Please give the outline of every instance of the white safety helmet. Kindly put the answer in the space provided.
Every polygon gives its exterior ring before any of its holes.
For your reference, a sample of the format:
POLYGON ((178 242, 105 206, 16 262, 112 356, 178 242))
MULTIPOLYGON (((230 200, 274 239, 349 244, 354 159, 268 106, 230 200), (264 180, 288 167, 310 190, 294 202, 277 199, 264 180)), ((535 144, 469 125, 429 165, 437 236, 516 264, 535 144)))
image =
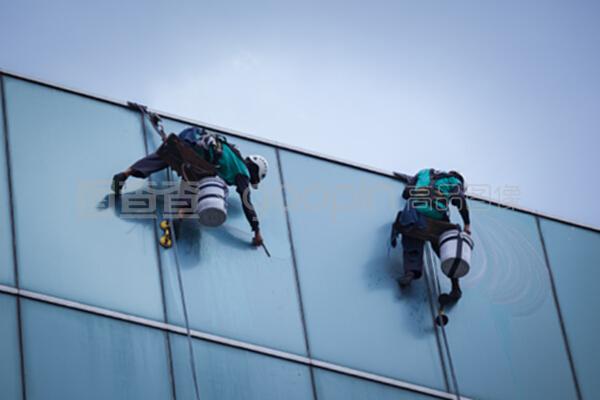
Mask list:
MULTIPOLYGON (((247 157, 247 158, 258 167, 258 174, 259 182, 263 180, 266 177, 268 169, 268 163, 266 159, 262 156, 260 155, 251 155, 247 157)), ((255 189, 259 188, 257 183, 251 186, 255 189)))

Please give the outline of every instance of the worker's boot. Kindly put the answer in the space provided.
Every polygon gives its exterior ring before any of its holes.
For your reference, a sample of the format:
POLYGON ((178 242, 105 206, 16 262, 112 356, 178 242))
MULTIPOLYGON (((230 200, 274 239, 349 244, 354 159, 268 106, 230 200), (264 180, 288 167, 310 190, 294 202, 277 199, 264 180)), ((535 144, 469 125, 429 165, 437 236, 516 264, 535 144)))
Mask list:
POLYGON ((454 278, 450 281, 452 281, 452 289, 450 293, 449 294, 450 298, 455 302, 459 300, 462 296, 462 292, 459 286, 459 282, 457 278, 454 278))
POLYGON ((401 288, 409 287, 414 279, 415 279, 415 273, 412 271, 407 271, 402 277, 398 279, 398 284, 399 284, 401 288))
POLYGON ((113 178, 111 188, 112 190, 115 194, 115 196, 120 196, 121 192, 122 189, 127 178, 127 174, 123 173, 119 173, 113 176, 113 178))

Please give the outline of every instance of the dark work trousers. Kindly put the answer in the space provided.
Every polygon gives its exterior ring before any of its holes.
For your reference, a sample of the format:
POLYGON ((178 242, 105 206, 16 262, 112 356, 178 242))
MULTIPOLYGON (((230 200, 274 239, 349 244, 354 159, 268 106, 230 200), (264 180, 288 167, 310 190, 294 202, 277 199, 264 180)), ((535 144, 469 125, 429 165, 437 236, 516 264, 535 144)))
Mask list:
MULTIPOLYGON (((424 248, 427 241, 406 235, 402 235, 403 257, 404 272, 406 273, 410 271, 414 273, 414 279, 418 279, 422 276, 424 264, 424 248)), ((456 278, 451 279, 452 287, 451 297, 457 290, 459 294, 455 301, 460 297, 460 293, 459 280, 456 278)), ((438 257, 440 256, 439 252, 439 248, 436 243, 432 243, 432 248, 438 257)))
POLYGON ((168 166, 172 167, 174 171, 186 181, 198 181, 208 176, 216 176, 216 168, 201 156, 200 156, 195 148, 195 144, 186 139, 186 129, 178 135, 171 134, 167 138, 160 146, 157 151, 139 160, 131 166, 131 175, 140 178, 144 178, 153 173, 166 168, 168 166))
MULTIPOLYGON (((132 171, 131 175, 138 178, 146 178, 150 175, 161 170, 166 169, 169 165, 155 152, 137 161, 130 167, 132 171)), ((186 204, 183 203, 172 207, 186 209, 188 214, 191 214, 192 204, 195 204, 196 200, 191 200, 191 201, 184 199, 178 199, 181 201, 185 201, 186 204)), ((191 194, 195 192, 196 188, 195 186, 188 186, 187 183, 182 180, 179 190, 183 193, 191 194)))
POLYGON ((138 178, 146 178, 151 174, 158 171, 162 170, 168 167, 168 165, 157 153, 153 153, 137 161, 130 167, 132 171, 131 175, 138 178))
MULTIPOLYGON (((413 272, 415 275, 415 279, 421 278, 424 264, 424 249, 426 241, 424 240, 409 236, 405 234, 402 236, 401 243, 403 247, 403 264, 405 273, 409 271, 413 272)), ((439 250, 437 244, 432 243, 432 248, 439 258, 439 250)))
POLYGON ((423 258, 425 241, 412 237, 403 234, 401 241, 403 248, 403 262, 405 274, 409 271, 413 272, 416 279, 420 278, 422 274, 424 262, 423 258))
MULTIPOLYGON (((132 171, 132 176, 139 178, 146 178, 153 173, 164 169, 170 166, 158 154, 158 152, 155 152, 145 157, 144 157, 137 161, 130 167, 132 171)), ((199 128, 187 128, 177 135, 179 139, 188 144, 192 145, 195 137, 195 132, 199 128)), ((164 142, 161 147, 165 145, 164 142)))
MULTIPOLYGON (((448 219, 441 220, 437 220, 426 217, 412 210, 408 209, 409 215, 409 221, 413 217, 416 221, 408 226, 403 226, 399 224, 398 228, 402 235, 403 257, 404 272, 412 271, 415 275, 415 279, 421 278, 424 264, 424 246, 428 240, 431 244, 433 250, 439 258, 439 248, 438 243, 440 235, 444 232, 451 229, 456 229, 456 225, 450 223, 448 219)), ((397 218, 397 222, 401 220, 405 211, 402 211, 397 218)))

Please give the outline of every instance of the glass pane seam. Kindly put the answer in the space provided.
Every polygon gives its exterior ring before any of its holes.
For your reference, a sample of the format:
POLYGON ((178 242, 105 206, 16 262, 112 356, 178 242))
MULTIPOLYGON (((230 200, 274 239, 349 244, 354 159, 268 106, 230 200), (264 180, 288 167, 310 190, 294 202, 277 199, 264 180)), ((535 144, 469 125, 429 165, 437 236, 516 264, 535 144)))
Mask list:
MULTIPOLYGON (((296 291, 304 338, 308 358, 311 359, 312 355, 308 335, 308 329, 305 314, 297 263, 296 254, 291 226, 291 222, 288 207, 287 193, 285 187, 285 179, 283 173, 283 167, 279 148, 275 149, 278 166, 279 177, 283 200, 286 224, 290 246, 296 291)), ((318 397, 313 368, 309 367, 311 386, 314 400, 318 400, 318 397)))
POLYGON ((554 302, 566 351, 572 375, 577 396, 579 400, 583 399, 578 377, 576 371, 575 365, 565 324, 559 300, 554 277, 551 266, 550 260, 548 254, 544 236, 542 230, 539 216, 535 216, 537 231, 540 239, 544 257, 545 264, 547 269, 554 302))
MULTIPOLYGON (((14 280, 15 285, 18 292, 19 284, 18 263, 16 239, 15 209, 11 164, 9 140, 8 109, 6 98, 4 73, 3 75, 0 70, 0 100, 2 108, 3 124, 5 160, 7 177, 10 221, 10 225, 13 262, 14 280)), ((26 400, 27 398, 25 378, 25 374, 23 340, 23 327, 21 315, 21 306, 20 297, 16 297, 16 311, 18 334, 19 357, 21 380, 21 385, 22 399, 26 400)))
POLYGON ((0 75, 0 101, 2 108, 3 122, 2 120, 4 136, 3 141, 5 155, 6 175, 8 190, 9 212, 13 263, 15 287, 19 287, 19 277, 17 263, 16 229, 14 206, 15 207, 12 175, 10 146, 9 137, 8 114, 4 81, 4 75, 0 75))
MULTIPOLYGON (((450 400, 455 399, 454 395, 446 392, 375 374, 346 367, 340 365, 265 347, 196 330, 191 330, 191 336, 194 338, 226 346, 248 351, 280 359, 335 372, 362 379, 432 396, 437 398, 450 400)), ((182 335, 186 335, 186 328, 132 315, 88 305, 43 294, 4 285, 0 285, 0 293, 3 293, 62 307, 123 321, 182 335)), ((460 398, 464 400, 470 400, 466 397, 460 398)))

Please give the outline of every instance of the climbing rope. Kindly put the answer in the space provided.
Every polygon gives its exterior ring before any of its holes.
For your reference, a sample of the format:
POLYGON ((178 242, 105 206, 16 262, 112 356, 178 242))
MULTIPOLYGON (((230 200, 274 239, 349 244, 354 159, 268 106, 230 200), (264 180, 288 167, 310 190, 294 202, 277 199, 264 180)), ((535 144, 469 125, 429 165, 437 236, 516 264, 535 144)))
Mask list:
MULTIPOLYGON (((195 361, 191 331, 184 290, 180 264, 179 260, 176 234, 171 216, 164 216, 167 221, 174 252, 174 258, 179 289, 180 298, 182 305, 188 345, 188 352, 194 387, 195 395, 196 400, 200 400, 199 386, 197 376, 197 370, 195 361)), ((129 104, 135 107, 140 111, 142 118, 142 127, 144 139, 144 146, 147 154, 147 133, 145 123, 145 119, 147 114, 147 110, 144 106, 140 106, 136 104, 129 104)), ((161 122, 159 117, 157 117, 158 121, 151 123, 164 141, 165 137, 161 122)), ((169 167, 167 171, 168 182, 172 182, 172 173, 169 167)))
POLYGON ((163 127, 162 120, 159 115, 153 112, 150 112, 146 106, 133 102, 128 102, 127 105, 131 108, 138 110, 142 114, 143 122, 143 127, 144 133, 146 132, 145 127, 145 117, 148 116, 152 126, 159 135, 164 143, 166 141, 167 137, 163 127))
MULTIPOLYGON (((437 303, 436 309, 440 317, 442 313, 442 310, 438 300, 440 295, 442 292, 432 253, 431 244, 427 241, 426 248, 427 257, 426 260, 427 271, 433 281, 431 286, 433 291, 434 302, 437 303)), ((440 324, 444 346, 453 385, 454 385, 454 393, 457 399, 460 400, 461 398, 458 383, 449 345, 448 339, 444 324, 440 324)), ((428 291, 430 290, 428 284, 428 291)))
MULTIPOLYGON (((181 299, 188 344, 189 356, 193 379, 196 399, 200 400, 199 387, 197 377, 197 372, 194 354, 191 332, 184 290, 180 264, 178 254, 177 238, 172 218, 168 216, 167 220, 171 231, 175 264, 176 264, 176 271, 179 288, 180 298, 181 299)), ((169 181, 171 181, 171 171, 168 171, 169 181)))

